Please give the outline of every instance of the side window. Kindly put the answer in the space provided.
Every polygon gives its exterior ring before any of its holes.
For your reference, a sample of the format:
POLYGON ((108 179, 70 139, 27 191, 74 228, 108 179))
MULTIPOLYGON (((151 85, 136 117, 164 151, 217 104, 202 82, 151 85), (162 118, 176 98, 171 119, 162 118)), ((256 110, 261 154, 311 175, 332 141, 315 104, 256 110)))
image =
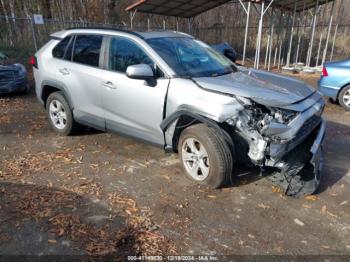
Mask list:
POLYGON ((109 69, 115 71, 125 73, 128 67, 128 66, 140 64, 146 64, 150 65, 156 74, 157 77, 162 77, 164 75, 144 50, 135 43, 130 40, 123 38, 112 38, 111 40, 109 54, 109 69))
POLYGON ((77 35, 75 41, 73 53, 73 61, 79 63, 88 65, 98 67, 99 65, 100 52, 102 43, 103 36, 95 35, 77 35))
POLYGON ((66 49, 68 44, 69 44, 71 37, 72 36, 67 36, 60 42, 55 46, 52 52, 53 56, 56 58, 63 58, 66 49))

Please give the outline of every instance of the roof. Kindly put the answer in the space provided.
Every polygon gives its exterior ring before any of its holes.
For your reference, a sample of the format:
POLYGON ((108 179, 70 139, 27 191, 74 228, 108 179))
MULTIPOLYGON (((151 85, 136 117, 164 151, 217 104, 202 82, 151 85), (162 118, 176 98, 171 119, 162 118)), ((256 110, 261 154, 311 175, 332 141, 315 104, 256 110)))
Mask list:
POLYGON ((64 38, 68 33, 72 31, 74 33, 79 33, 83 32, 97 34, 95 33, 108 32, 119 32, 133 35, 143 39, 159 38, 168 37, 191 37, 192 39, 192 36, 185 33, 166 30, 153 31, 145 32, 138 32, 126 30, 109 28, 99 27, 77 27, 75 28, 68 28, 64 30, 56 32, 50 35, 52 39, 53 38, 58 40, 64 38))
MULTIPOLYGON (((180 17, 185 18, 189 18, 194 17, 198 15, 214 8, 230 2, 234 3, 238 3, 238 0, 191 0, 193 1, 185 0, 174 0, 170 1, 166 0, 139 0, 125 9, 128 11, 132 11, 137 10, 138 12, 168 16, 180 17)), ((317 1, 318 0, 273 0, 275 1, 270 5, 278 8, 290 10, 294 10, 294 5, 296 2, 296 11, 299 12, 305 9, 309 9, 314 7, 317 1)), ((335 0, 319 0, 319 5, 326 4, 335 0)), ((250 1, 256 3, 261 3, 261 0, 242 0, 246 2, 250 1)), ((264 2, 268 3, 272 0, 267 0, 264 2)))
POLYGON ((81 34, 79 33, 88 34, 108 34, 119 33, 130 34, 140 38, 144 38, 137 32, 120 29, 104 27, 76 27, 74 28, 69 28, 59 31, 50 34, 51 39, 59 40, 71 34, 81 34))
POLYGON ((145 39, 159 38, 170 37, 189 37, 193 38, 192 36, 185 33, 172 31, 152 31, 148 32, 135 32, 144 38, 145 39))

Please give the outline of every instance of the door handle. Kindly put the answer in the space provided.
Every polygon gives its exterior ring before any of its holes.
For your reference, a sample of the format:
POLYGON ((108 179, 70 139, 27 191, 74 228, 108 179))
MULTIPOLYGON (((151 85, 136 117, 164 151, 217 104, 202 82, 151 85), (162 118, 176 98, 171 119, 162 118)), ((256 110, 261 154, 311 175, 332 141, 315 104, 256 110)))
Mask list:
POLYGON ((117 88, 111 81, 107 81, 103 83, 103 87, 104 86, 110 89, 117 89, 117 88))
POLYGON ((70 73, 68 69, 66 68, 61 68, 63 69, 59 69, 59 72, 63 75, 69 75, 70 73))

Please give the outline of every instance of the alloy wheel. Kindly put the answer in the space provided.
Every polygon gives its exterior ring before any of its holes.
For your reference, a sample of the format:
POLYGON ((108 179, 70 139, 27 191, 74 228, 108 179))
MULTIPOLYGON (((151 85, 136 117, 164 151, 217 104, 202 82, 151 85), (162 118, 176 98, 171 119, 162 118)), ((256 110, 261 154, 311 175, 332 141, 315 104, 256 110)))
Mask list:
POLYGON ((346 91, 343 96, 343 101, 346 106, 350 107, 350 89, 346 91))
POLYGON ((188 138, 183 142, 182 151, 182 160, 187 172, 194 180, 199 181, 203 181, 208 177, 210 169, 209 158, 207 151, 201 142, 194 138, 188 138))
POLYGON ((52 122, 56 128, 61 130, 65 128, 67 124, 67 116, 66 111, 64 107, 60 101, 56 100, 52 100, 49 106, 49 112, 52 122))

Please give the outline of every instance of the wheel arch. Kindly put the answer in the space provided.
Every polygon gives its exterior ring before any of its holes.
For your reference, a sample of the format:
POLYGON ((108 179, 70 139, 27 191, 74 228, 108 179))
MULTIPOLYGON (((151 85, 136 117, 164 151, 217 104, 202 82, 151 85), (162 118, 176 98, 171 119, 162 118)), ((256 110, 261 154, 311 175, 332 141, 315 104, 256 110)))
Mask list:
POLYGON ((225 129, 221 127, 220 123, 216 122, 216 121, 194 112, 192 112, 189 110, 179 110, 163 120, 161 124, 161 128, 164 134, 165 140, 165 147, 166 151, 173 152, 177 153, 177 149, 180 136, 183 130, 187 129, 186 128, 195 124, 202 123, 214 128, 222 133, 230 147, 233 147, 233 141, 231 136, 227 133, 225 129))
POLYGON ((339 97, 343 89, 349 86, 350 86, 350 82, 346 82, 348 83, 342 85, 341 88, 340 87, 337 94, 337 98, 339 101, 339 97))
POLYGON ((51 94, 54 92, 56 92, 61 91, 66 99, 67 99, 67 101, 71 110, 73 110, 74 106, 74 105, 69 92, 67 88, 63 85, 54 81, 44 81, 42 82, 41 95, 40 97, 44 103, 45 108, 46 106, 46 102, 50 94, 51 94))

